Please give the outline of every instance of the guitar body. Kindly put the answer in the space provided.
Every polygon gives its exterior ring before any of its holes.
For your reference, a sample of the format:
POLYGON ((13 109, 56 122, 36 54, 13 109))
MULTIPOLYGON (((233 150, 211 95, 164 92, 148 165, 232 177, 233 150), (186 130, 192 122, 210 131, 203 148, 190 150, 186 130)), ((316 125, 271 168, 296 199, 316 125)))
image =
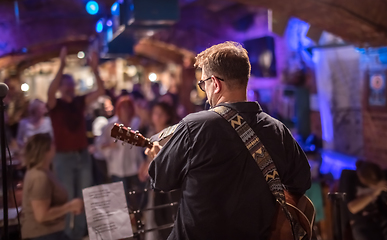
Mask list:
MULTIPOLYGON (((315 215, 315 209, 312 202, 304 195, 300 198, 291 195, 289 192, 285 191, 286 204, 289 211, 293 217, 298 223, 303 230, 305 231, 306 235, 302 237, 296 238, 297 240, 310 240, 312 237, 312 228, 314 223, 315 215)), ((293 236, 292 229, 290 222, 287 218, 279 203, 276 203, 276 213, 271 226, 272 226, 271 232, 269 240, 291 240, 295 239, 293 236)))

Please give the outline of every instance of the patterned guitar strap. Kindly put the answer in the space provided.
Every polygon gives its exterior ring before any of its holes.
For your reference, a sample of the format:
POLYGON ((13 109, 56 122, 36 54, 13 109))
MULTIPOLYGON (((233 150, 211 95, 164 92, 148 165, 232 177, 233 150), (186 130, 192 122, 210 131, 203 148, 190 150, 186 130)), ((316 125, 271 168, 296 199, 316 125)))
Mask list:
POLYGON ((224 106, 219 106, 209 110, 217 113, 230 123, 232 127, 236 131, 246 147, 249 151, 261 170, 265 179, 268 184, 270 189, 276 200, 279 203, 283 210, 292 227, 293 234, 294 240, 300 240, 307 234, 299 225, 295 220, 287 208, 286 203, 284 192, 284 187, 281 182, 278 172, 274 163, 271 157, 258 137, 255 133, 242 117, 237 111, 231 108, 224 106))

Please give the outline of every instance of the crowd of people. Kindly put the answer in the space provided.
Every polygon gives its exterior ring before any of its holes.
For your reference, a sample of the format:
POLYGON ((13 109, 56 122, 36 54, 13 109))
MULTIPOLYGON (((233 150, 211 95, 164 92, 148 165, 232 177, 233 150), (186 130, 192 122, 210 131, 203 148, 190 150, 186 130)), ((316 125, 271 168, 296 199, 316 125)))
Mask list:
MULTIPOLYGON (((88 234, 85 214, 83 210, 82 189, 95 185, 122 181, 126 194, 131 190, 137 190, 149 187, 148 166, 150 162, 141 147, 130 147, 114 142, 110 135, 110 131, 114 123, 119 123, 140 131, 144 136, 150 136, 179 121, 176 111, 178 96, 168 92, 164 95, 155 92, 155 98, 151 100, 146 99, 140 88, 135 87, 132 92, 123 91, 117 96, 104 89, 103 81, 99 78, 97 53, 91 56, 89 63, 95 77, 97 89, 83 96, 76 96, 76 83, 70 74, 62 74, 66 64, 67 50, 63 48, 60 54, 60 67, 48 90, 47 103, 35 98, 27 102, 15 79, 9 79, 5 81, 11 88, 5 101, 8 106, 6 116, 7 139, 14 153, 18 152, 26 169, 23 186, 22 213, 22 239, 71 239, 80 240, 88 234), (59 91, 60 97, 56 97, 59 91)), ((164 203, 161 195, 151 195, 143 197, 127 195, 128 209, 133 210, 144 208, 148 202, 164 203)), ((159 211, 148 216, 147 223, 160 225, 173 222, 173 219, 165 214, 172 215, 172 212, 159 211), (167 223, 162 219, 171 219, 167 223)), ((166 239, 170 232, 167 228, 167 233, 153 234, 147 239, 166 239)), ((159 90, 155 83, 152 89, 159 90)))
MULTIPOLYGON (((271 237, 272 221, 276 211, 275 191, 286 191, 300 197, 311 185, 310 167, 303 151, 284 124, 268 115, 258 102, 247 102, 246 90, 250 72, 250 64, 246 50, 236 43, 226 42, 209 48, 198 55, 196 65, 203 70, 198 86, 206 95, 211 109, 188 115, 183 119, 178 113, 178 96, 169 92, 161 96, 157 83, 152 86, 155 98, 150 100, 146 98, 137 84, 131 92, 124 90, 117 96, 106 90, 99 75, 97 53, 91 56, 89 63, 95 77, 97 89, 83 96, 75 95, 76 83, 71 75, 63 73, 66 63, 66 48, 62 49, 60 55, 60 67, 48 90, 46 103, 36 98, 27 102, 20 90, 20 83, 13 78, 5 80, 9 88, 9 93, 5 99, 7 140, 12 149, 19 153, 26 171, 24 176, 22 204, 22 238, 34 240, 80 240, 88 234, 81 189, 95 185, 123 181, 129 211, 180 201, 179 209, 173 207, 146 212, 141 215, 149 229, 174 222, 174 227, 145 234, 145 240, 184 239, 263 239, 271 237), (115 143, 110 135, 113 124, 118 123, 139 131, 145 136, 151 136, 179 122, 171 139, 163 147, 156 142, 144 152, 143 148, 115 143), (151 187, 155 189, 145 195, 129 194, 129 190, 139 190, 151 187), (268 179, 278 180, 280 185, 272 185, 268 179)), ((354 239, 387 239, 386 203, 387 195, 386 173, 377 165, 369 162, 358 161, 356 172, 350 172, 347 205, 354 239)))

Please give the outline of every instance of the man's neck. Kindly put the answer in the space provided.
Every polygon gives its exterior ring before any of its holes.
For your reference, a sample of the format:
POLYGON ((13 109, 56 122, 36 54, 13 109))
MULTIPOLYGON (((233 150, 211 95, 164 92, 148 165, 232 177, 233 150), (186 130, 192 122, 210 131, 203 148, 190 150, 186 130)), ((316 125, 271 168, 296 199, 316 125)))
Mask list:
POLYGON ((216 103, 215 106, 221 103, 229 103, 242 102, 246 102, 247 100, 246 91, 236 91, 234 92, 227 92, 225 93, 221 96, 220 97, 216 103))

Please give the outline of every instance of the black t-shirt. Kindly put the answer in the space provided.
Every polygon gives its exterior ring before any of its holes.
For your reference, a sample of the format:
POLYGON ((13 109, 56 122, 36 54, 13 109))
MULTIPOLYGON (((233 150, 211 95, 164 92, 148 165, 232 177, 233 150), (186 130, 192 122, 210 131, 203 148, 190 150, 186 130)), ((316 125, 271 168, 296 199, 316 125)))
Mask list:
MULTIPOLYGON (((166 191, 178 188, 182 188, 182 196, 174 228, 168 240, 199 240, 234 239, 255 240, 267 238, 275 211, 275 200, 258 166, 236 132, 226 120, 216 113, 211 111, 202 111, 187 116, 179 124, 173 136, 166 144, 151 164, 149 171, 154 188, 166 191)), ((283 124, 262 111, 259 105, 254 102, 239 102, 241 103, 223 104, 237 110, 257 134, 270 154, 278 170, 283 183, 289 191, 302 194, 311 186, 310 169, 306 156, 289 131, 283 124)))

